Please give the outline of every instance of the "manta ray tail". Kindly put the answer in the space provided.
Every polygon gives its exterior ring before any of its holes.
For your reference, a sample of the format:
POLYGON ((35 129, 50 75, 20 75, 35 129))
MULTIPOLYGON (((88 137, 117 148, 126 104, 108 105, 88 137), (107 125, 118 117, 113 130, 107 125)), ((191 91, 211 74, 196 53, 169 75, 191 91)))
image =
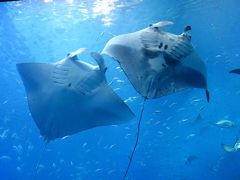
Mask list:
POLYGON ((128 171, 130 167, 132 160, 134 154, 138 143, 140 131, 141 122, 145 106, 147 98, 144 98, 144 100, 142 106, 141 112, 138 124, 137 135, 137 136, 133 150, 129 159, 129 162, 123 178, 123 180, 125 179, 128 173, 128 171))

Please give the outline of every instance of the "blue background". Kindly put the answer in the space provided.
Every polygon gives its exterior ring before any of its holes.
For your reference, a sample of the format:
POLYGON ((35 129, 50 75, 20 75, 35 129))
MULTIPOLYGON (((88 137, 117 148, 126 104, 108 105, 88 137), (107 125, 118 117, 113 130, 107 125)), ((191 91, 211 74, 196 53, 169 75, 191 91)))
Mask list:
MULTIPOLYGON (((170 32, 178 34, 182 33, 184 25, 192 25, 192 43, 207 66, 208 70, 209 89, 211 94, 211 101, 207 104, 204 91, 199 89, 191 89, 154 100, 148 100, 144 112, 139 143, 127 179, 163 179, 176 180, 220 179, 236 180, 240 179, 240 152, 228 153, 221 148, 221 142, 232 146, 239 136, 239 127, 240 76, 227 73, 232 69, 240 66, 240 45, 239 38, 240 26, 239 22, 240 14, 240 2, 236 0, 170 0, 84 0, 80 1, 72 0, 55 0, 49 1, 32 0, 18 2, 0 3, 0 145, 0 179, 85 179, 122 179, 135 141, 138 121, 142 99, 131 86, 123 73, 118 67, 118 64, 108 57, 104 57, 108 67, 107 76, 108 82, 113 81, 111 86, 127 103, 137 116, 129 123, 117 126, 99 127, 76 134, 64 139, 55 140, 47 145, 44 151, 44 142, 29 112, 24 87, 16 70, 16 63, 23 62, 55 62, 65 57, 67 53, 82 47, 87 48, 92 51, 100 52, 106 43, 112 36, 136 31, 158 21, 167 20, 173 21, 175 24, 164 29, 170 32), (212 125, 220 119, 230 119, 237 125, 233 128, 225 129, 212 125), (201 120, 195 121, 200 112, 201 120), (34 169, 39 160, 38 170, 34 169)), ((79 57, 87 62, 95 63, 87 54, 79 57)))

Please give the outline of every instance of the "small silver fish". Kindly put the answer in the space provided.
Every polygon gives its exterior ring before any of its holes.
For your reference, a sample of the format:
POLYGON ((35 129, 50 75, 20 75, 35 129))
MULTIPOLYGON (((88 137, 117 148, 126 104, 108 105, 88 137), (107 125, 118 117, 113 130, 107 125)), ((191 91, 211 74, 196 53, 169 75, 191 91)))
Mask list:
POLYGON ((235 152, 239 150, 240 148, 240 138, 238 139, 237 140, 234 145, 233 147, 223 144, 222 145, 223 149, 227 152, 235 152))
POLYGON ((235 126, 234 122, 230 121, 231 120, 227 120, 223 119, 225 120, 220 120, 214 124, 222 128, 231 128, 235 126))
POLYGON ((2 155, 0 158, 0 160, 12 160, 12 158, 11 157, 6 155, 2 155))

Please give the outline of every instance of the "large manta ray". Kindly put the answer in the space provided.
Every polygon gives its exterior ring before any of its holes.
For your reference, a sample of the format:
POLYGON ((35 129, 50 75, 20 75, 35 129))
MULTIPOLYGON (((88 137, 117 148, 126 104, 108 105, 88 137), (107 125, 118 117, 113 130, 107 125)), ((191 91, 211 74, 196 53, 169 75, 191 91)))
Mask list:
POLYGON ((191 37, 188 32, 191 30, 191 26, 186 26, 183 33, 181 35, 177 35, 162 31, 162 27, 174 24, 169 21, 165 21, 154 24, 152 24, 148 27, 139 31, 114 37, 108 41, 101 54, 105 54, 117 60, 126 75, 136 90, 144 97, 144 101, 141 112, 138 124, 137 138, 129 160, 128 166, 124 175, 124 179, 126 178, 139 138, 140 126, 145 105, 147 99, 152 98, 157 98, 171 94, 187 88, 200 88, 205 89, 208 102, 209 100, 209 93, 207 87, 206 67, 204 63, 198 55, 191 44, 191 37))
POLYGON ((132 112, 128 107, 108 85, 105 77, 106 67, 103 59, 98 53, 91 53, 92 56, 96 61, 98 65, 94 65, 78 60, 77 55, 86 50, 82 48, 72 53, 68 54, 68 56, 62 60, 55 63, 23 63, 17 64, 17 69, 20 74, 26 90, 28 101, 30 111, 35 122, 40 130, 40 132, 47 142, 51 140, 73 134, 93 127, 123 123, 133 118, 134 116, 132 112))
POLYGON ((136 90, 145 98, 159 98, 159 97, 174 93, 187 88, 201 88, 206 90, 207 99, 209 102, 209 94, 207 85, 206 66, 194 49, 191 43, 191 37, 187 32, 192 28, 188 25, 180 36, 166 32, 162 30, 162 27, 174 24, 168 21, 165 21, 153 24, 146 28, 136 32, 116 36, 109 40, 102 52, 118 61, 121 67, 136 90))

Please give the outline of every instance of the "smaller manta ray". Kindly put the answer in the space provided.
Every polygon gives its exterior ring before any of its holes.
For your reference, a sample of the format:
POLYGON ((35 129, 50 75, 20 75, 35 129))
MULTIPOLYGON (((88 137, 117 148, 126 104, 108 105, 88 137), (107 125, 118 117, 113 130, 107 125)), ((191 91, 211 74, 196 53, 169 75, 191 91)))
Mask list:
POLYGON ((40 131, 40 133, 47 142, 59 138, 99 126, 112 125, 123 123, 128 121, 134 117, 134 115, 128 107, 108 85, 106 80, 105 73, 107 69, 101 56, 96 53, 91 53, 91 55, 96 61, 98 65, 94 65, 78 60, 77 55, 82 53, 86 49, 82 48, 72 53, 71 53, 64 59, 55 63, 21 63, 17 64, 17 68, 24 84, 26 90, 29 108, 33 118, 40 131))
POLYGON ((107 55, 118 61, 118 62, 135 89, 144 97, 148 99, 151 98, 157 98, 171 94, 187 88, 201 88, 206 90, 207 101, 209 101, 209 94, 207 84, 206 66, 193 47, 191 43, 191 37, 188 32, 191 28, 190 26, 186 26, 183 33, 181 35, 177 35, 163 31, 162 28, 174 24, 169 21, 164 21, 153 24, 146 28, 136 32, 116 36, 109 40, 101 53, 107 55))
POLYGON ((237 139, 233 147, 223 144, 222 145, 223 149, 227 152, 235 152, 239 150, 240 148, 240 138, 238 139, 237 139))

